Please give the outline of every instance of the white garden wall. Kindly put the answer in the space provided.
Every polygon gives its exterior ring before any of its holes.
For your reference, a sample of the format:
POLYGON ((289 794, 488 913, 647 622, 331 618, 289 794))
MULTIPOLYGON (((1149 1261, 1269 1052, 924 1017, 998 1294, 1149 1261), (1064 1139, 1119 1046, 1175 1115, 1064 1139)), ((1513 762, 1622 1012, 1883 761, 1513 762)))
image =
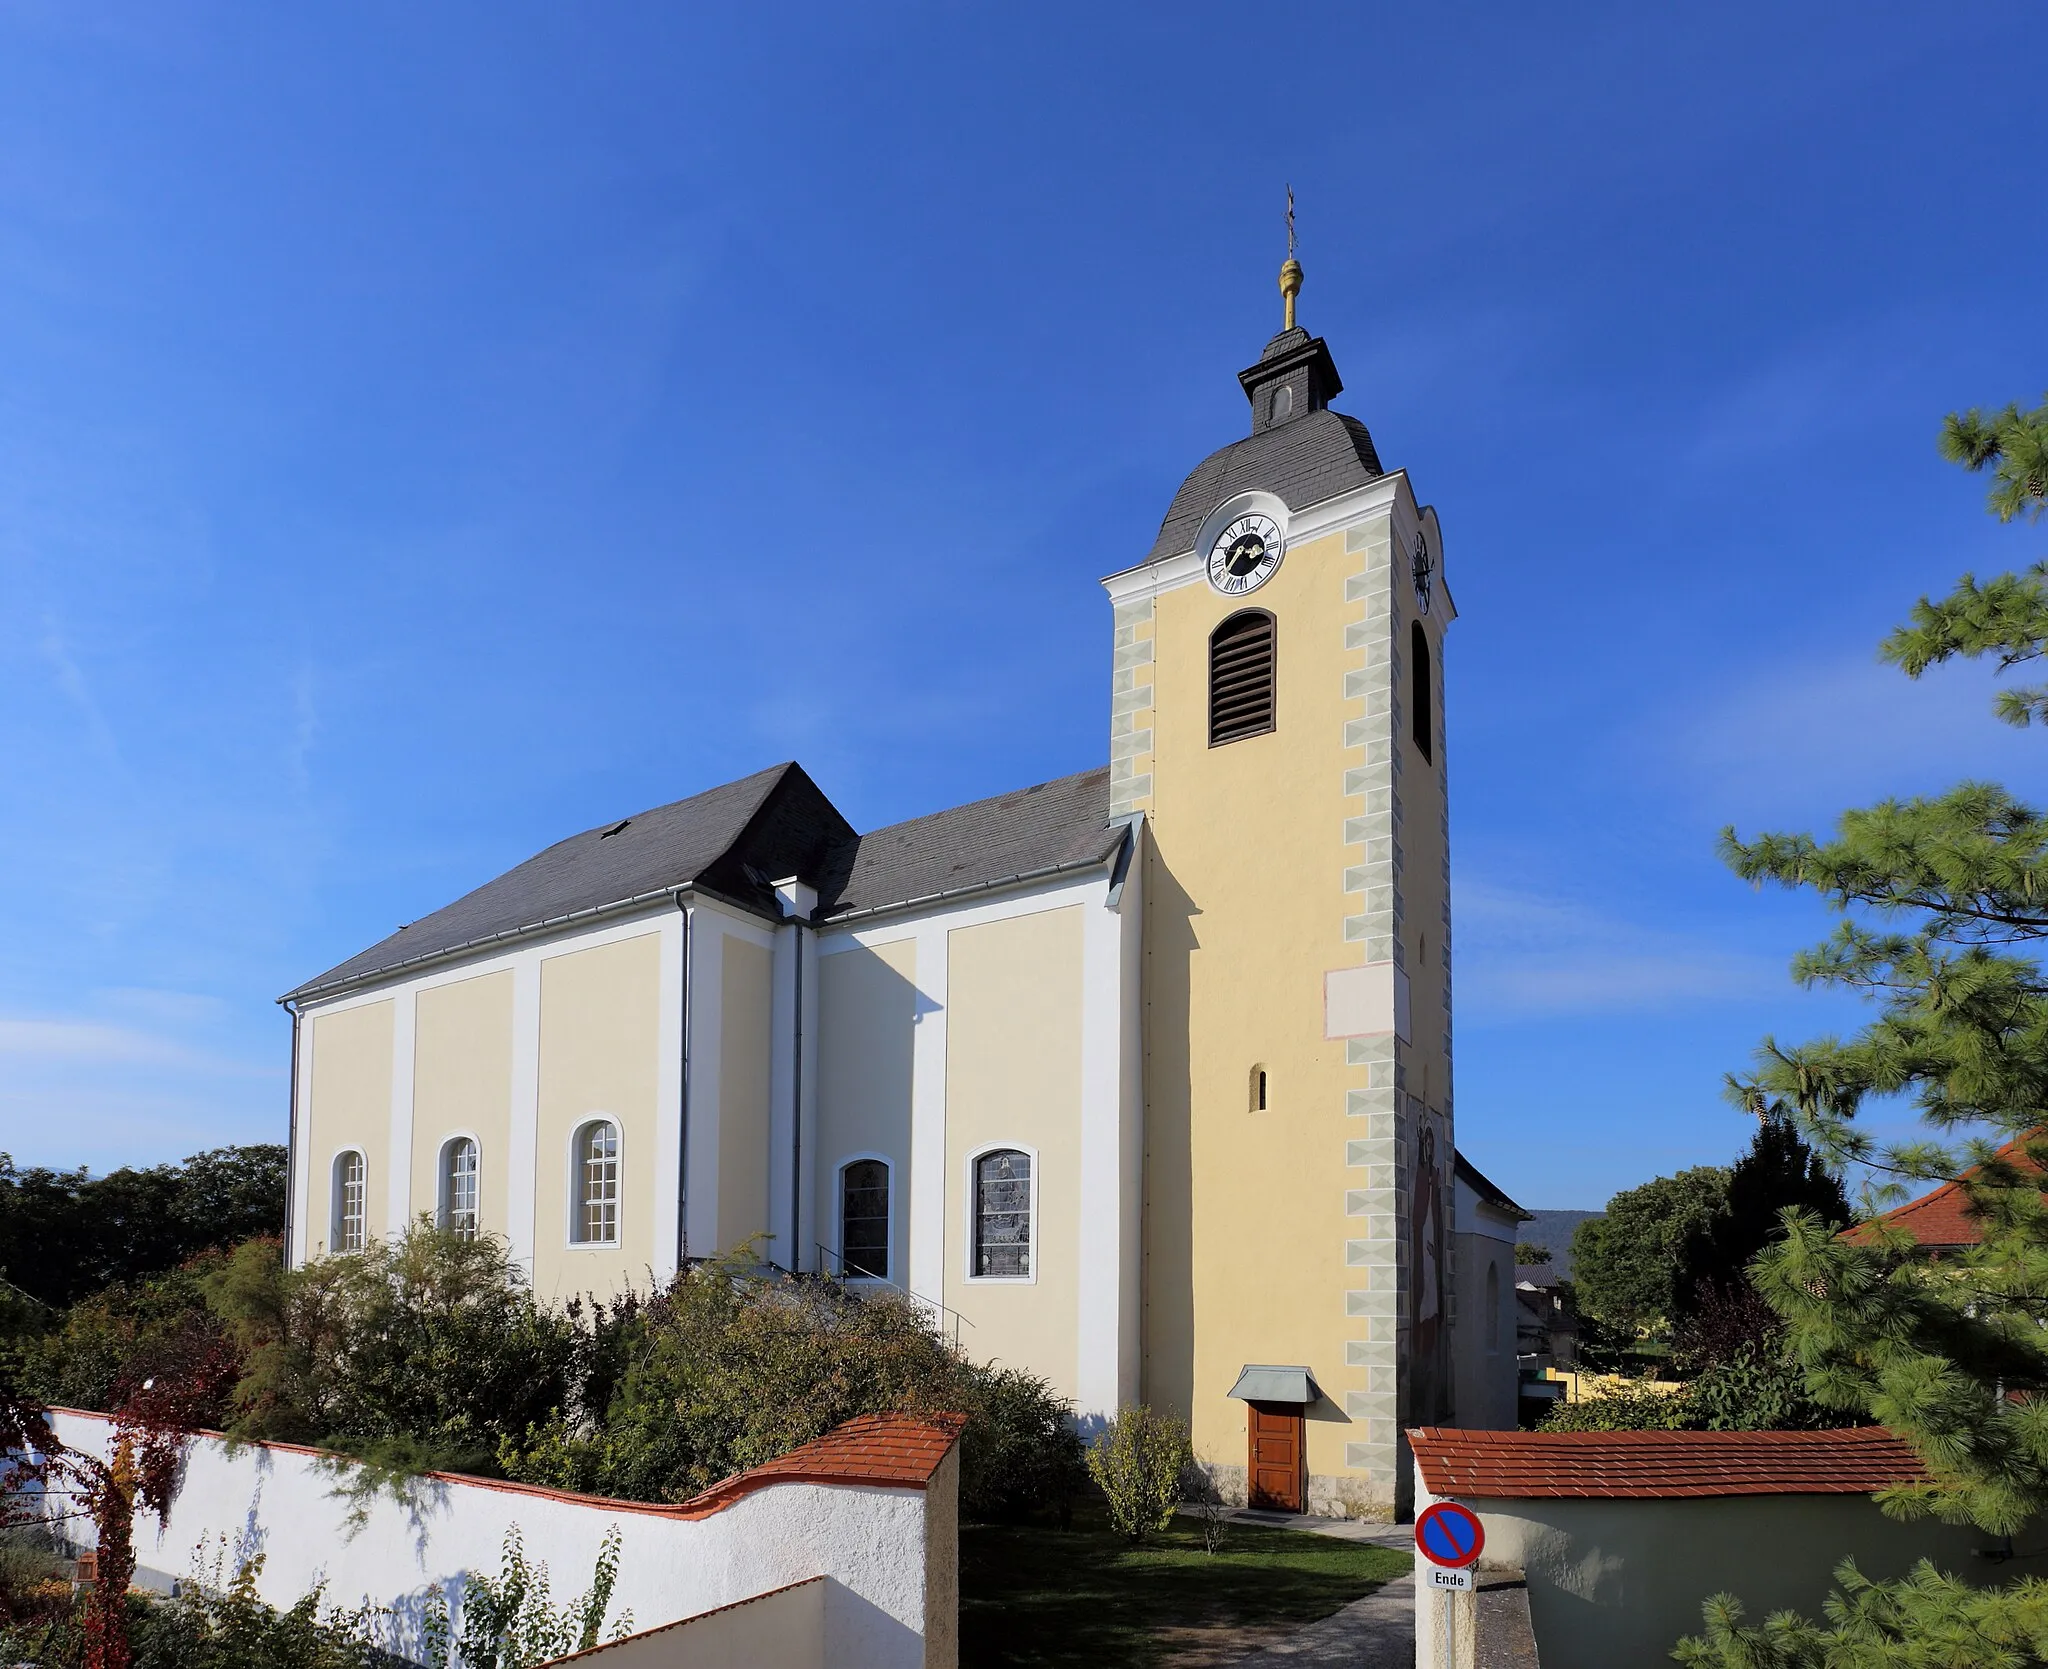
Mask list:
POLYGON ((580 1669, 751 1669, 770 1664, 775 1669, 824 1669, 828 1661, 825 1636, 826 1580, 815 1578, 683 1622, 644 1632, 555 1661, 557 1665, 573 1663, 580 1669))
MULTIPOLYGON (((344 1607, 366 1599, 393 1612, 391 1649, 417 1658, 423 1603, 438 1590, 456 1609, 467 1573, 496 1574, 506 1531, 518 1525, 530 1562, 546 1563, 557 1603, 587 1591, 603 1538, 616 1524, 623 1543, 607 1633, 625 1612, 641 1632, 823 1576, 822 1621, 830 1662, 859 1669, 952 1669, 955 1662, 957 1454, 944 1447, 928 1482, 834 1481, 833 1471, 860 1472, 834 1456, 829 1438, 681 1507, 652 1507, 438 1474, 417 1479, 404 1502, 382 1493, 369 1502, 367 1522, 355 1533, 318 1452, 298 1447, 193 1439, 167 1526, 139 1516, 134 1543, 141 1568, 172 1577, 188 1576, 202 1547, 226 1545, 228 1565, 261 1553, 260 1594, 273 1605, 288 1606, 317 1585, 344 1607)), ((111 1423, 100 1416, 59 1410, 53 1421, 62 1442, 104 1455, 111 1423)))

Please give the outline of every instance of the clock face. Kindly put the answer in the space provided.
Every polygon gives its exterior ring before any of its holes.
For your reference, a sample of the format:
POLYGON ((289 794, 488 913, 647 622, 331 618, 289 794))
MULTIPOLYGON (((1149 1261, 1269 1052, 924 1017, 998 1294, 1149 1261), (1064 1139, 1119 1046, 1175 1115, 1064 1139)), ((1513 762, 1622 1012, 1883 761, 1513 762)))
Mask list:
POLYGON ((1424 534, 1418 532, 1415 537, 1412 561, 1412 580, 1419 610, 1426 615, 1431 605, 1434 566, 1424 534))
POLYGON ((1218 536, 1207 559, 1207 576, 1214 590, 1228 596, 1242 595, 1262 585, 1279 566, 1283 552, 1283 538, 1278 524, 1269 516, 1252 511, 1232 521, 1218 536))

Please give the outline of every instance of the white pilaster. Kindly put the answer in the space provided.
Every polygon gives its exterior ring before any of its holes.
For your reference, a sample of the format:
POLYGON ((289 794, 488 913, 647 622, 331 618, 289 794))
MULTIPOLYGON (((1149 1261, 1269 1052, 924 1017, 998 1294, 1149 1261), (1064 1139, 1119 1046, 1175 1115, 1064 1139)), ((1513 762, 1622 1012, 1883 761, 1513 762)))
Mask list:
POLYGON ((818 1245, 828 1237, 816 1218, 816 1199, 820 1160, 817 1124, 817 1090, 820 1053, 818 947, 816 933, 807 927, 797 928, 797 948, 802 970, 800 1071, 797 1086, 797 1114, 801 1130, 800 1155, 800 1180, 795 1200, 798 1216, 793 1229, 798 1239, 798 1267, 808 1270, 819 1269, 818 1245))
POLYGON ((392 1085, 388 1149, 386 1222, 387 1234, 403 1232, 410 1219, 410 1170, 412 1154, 416 1023, 416 990, 409 985, 393 993, 392 1085))
MULTIPOLYGON (((293 1108, 294 1118, 293 1149, 296 1159, 294 1174, 289 1180, 293 1193, 292 1215, 293 1237, 286 1253, 293 1268, 302 1265, 307 1259, 309 1245, 315 1240, 324 1243, 328 1234, 324 1224, 315 1236, 308 1219, 314 1207, 313 1176, 319 1164, 310 1149, 313 1048, 315 1029, 311 1015, 302 1015, 297 1019, 298 1045, 295 1063, 296 1081, 293 1108)), ((320 1196, 321 1210, 326 1208, 324 1189, 320 1196)))
POLYGON ((1131 1293, 1123 1277, 1133 1237, 1130 1222, 1132 1146, 1127 1137, 1136 1113, 1129 1096, 1126 1057, 1129 1017, 1126 996, 1128 930, 1137 923, 1138 901, 1128 884, 1116 908, 1106 902, 1106 884, 1088 904, 1083 918, 1081 1068, 1081 1150, 1076 1410, 1083 1420, 1114 1416, 1135 1385, 1135 1361, 1128 1361, 1131 1293))
POLYGON ((509 1136, 507 1155, 507 1231, 511 1258, 532 1272, 536 1238, 536 1181, 541 1003, 541 968, 538 950, 521 953, 513 963, 512 1069, 510 1083, 509 1136))
POLYGON ((916 934, 915 969, 915 1026, 913 1046, 907 1270, 912 1291, 941 1304, 946 1298, 945 1210, 947 1185, 946 1046, 948 956, 948 921, 941 917, 920 922, 916 934))
POLYGON ((798 1237, 801 1228, 791 1215, 796 1125, 795 1060, 796 997, 803 930, 793 922, 776 929, 772 951, 772 994, 770 1028, 768 1215, 770 1239, 766 1254, 772 1262, 792 1271, 809 1263, 798 1237))
POLYGON ((681 1202, 683 1052, 686 980, 683 958, 685 916, 680 911, 661 923, 657 1073, 657 1114, 653 1174, 651 1178, 654 1237, 653 1271, 656 1282, 663 1283, 676 1271, 681 1202))
POLYGON ((690 1045, 687 1230, 689 1256, 714 1256, 727 1245, 726 1234, 733 1226, 722 1223, 719 1214, 719 1182, 721 1143, 724 930, 718 912, 694 906, 691 952, 690 1045))

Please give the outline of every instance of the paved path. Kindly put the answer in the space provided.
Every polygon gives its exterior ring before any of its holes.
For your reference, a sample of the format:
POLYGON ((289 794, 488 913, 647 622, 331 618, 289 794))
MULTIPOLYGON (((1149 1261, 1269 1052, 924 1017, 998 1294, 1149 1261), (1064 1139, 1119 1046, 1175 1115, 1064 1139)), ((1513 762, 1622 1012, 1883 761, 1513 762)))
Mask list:
POLYGON ((1316 1623, 1310 1624, 1273 1646, 1234 1661, 1230 1669, 1413 1669, 1416 1660, 1414 1628, 1415 1604, 1412 1576, 1402 1576, 1316 1623))
MULTIPOLYGON (((1233 1661, 1230 1669, 1413 1669, 1415 1658, 1413 1576, 1403 1576, 1380 1587, 1332 1615, 1303 1628, 1274 1645, 1233 1661)), ((1235 1508, 1228 1516, 1235 1522, 1295 1530, 1413 1552, 1413 1526, 1313 1517, 1235 1508)))
POLYGON ((1345 1540, 1364 1542, 1409 1552, 1414 1548, 1413 1525, 1317 1517, 1244 1508, 1228 1509, 1227 1516, 1233 1522, 1308 1532, 1345 1540))

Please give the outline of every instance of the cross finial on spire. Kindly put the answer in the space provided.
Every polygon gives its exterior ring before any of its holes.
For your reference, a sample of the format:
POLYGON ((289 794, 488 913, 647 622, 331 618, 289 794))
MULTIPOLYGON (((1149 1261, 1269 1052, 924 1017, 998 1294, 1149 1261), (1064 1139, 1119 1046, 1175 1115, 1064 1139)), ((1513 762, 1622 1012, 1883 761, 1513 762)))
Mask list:
POLYGON ((1296 298, 1302 286, 1303 271, 1296 257, 1296 237, 1294 199, 1290 182, 1286 188, 1286 220, 1288 236, 1288 256, 1280 271, 1279 283, 1284 305, 1284 331, 1296 329, 1296 298))

